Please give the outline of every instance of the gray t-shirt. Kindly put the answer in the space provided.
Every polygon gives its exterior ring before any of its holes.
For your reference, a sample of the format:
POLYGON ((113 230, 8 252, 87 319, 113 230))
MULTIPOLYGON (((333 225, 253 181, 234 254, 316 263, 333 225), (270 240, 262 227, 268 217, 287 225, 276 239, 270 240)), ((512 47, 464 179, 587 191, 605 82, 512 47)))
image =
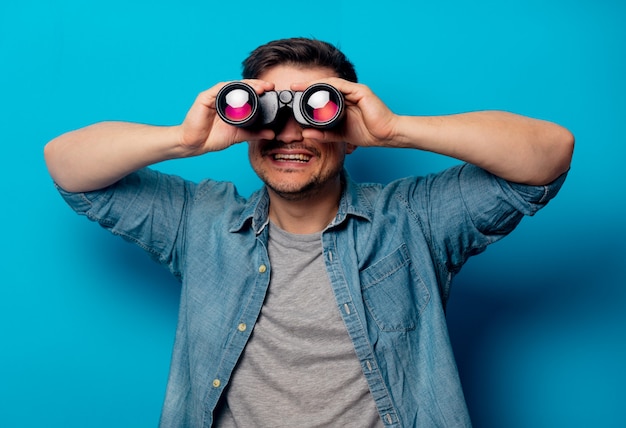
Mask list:
POLYGON ((383 426, 346 329, 339 313, 322 259, 321 234, 299 235, 287 233, 270 223, 268 251, 272 268, 270 286, 258 321, 231 380, 220 412, 216 417, 216 426, 223 427, 379 427, 383 426))

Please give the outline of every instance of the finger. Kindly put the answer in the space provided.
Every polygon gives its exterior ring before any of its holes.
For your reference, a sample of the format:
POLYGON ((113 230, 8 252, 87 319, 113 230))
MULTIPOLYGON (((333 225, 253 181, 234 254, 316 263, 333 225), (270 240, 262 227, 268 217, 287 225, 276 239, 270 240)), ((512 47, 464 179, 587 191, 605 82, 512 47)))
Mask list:
POLYGON ((321 130, 312 128, 302 129, 302 134, 303 138, 317 140, 322 142, 325 138, 325 133, 321 130))
POLYGON ((357 83, 352 82, 336 77, 331 77, 305 82, 298 82, 294 83, 290 86, 293 91, 304 91, 310 86, 317 83, 325 83, 334 87, 342 93, 347 101, 355 104, 365 96, 368 90, 367 86, 357 83))
POLYGON ((256 92, 260 95, 265 92, 273 90, 275 86, 274 83, 257 79, 245 79, 240 81, 253 87, 256 92))
POLYGON ((251 131, 241 128, 239 128, 237 135, 237 139, 241 141, 248 141, 269 140, 273 140, 275 137, 275 132, 270 129, 263 129, 256 131, 251 131))
POLYGON ((338 89, 337 85, 339 85, 342 79, 336 78, 324 78, 310 81, 302 82, 295 82, 290 85, 290 89, 294 91, 304 91, 310 86, 317 83, 326 83, 336 87, 338 89))
POLYGON ((327 143, 339 142, 343 140, 341 134, 332 131, 313 128, 307 128, 302 130, 302 134, 303 138, 315 140, 320 142, 327 143))

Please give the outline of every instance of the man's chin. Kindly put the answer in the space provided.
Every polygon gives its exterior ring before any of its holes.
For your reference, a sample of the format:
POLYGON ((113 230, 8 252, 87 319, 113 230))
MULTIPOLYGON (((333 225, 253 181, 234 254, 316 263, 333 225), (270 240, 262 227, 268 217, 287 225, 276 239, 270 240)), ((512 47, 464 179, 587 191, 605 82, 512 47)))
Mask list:
POLYGON ((264 174, 263 171, 256 170, 257 174, 271 192, 282 199, 289 201, 302 201, 315 198, 324 193, 335 191, 335 185, 341 183, 340 174, 341 170, 331 172, 327 174, 314 174, 306 176, 299 174, 284 174, 283 176, 277 175, 264 174))
POLYGON ((293 183, 273 183, 265 182, 266 185, 270 191, 282 199, 290 201, 300 201, 308 199, 315 195, 320 193, 321 189, 313 183, 311 183, 300 185, 293 183))

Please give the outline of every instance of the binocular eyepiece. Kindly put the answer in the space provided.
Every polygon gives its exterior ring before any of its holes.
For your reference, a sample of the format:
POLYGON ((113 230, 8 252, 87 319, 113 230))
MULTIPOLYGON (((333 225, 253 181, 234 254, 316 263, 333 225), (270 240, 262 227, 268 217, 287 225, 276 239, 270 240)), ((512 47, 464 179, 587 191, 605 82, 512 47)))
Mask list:
POLYGON ((277 128, 284 124, 286 107, 290 109, 296 121, 304 127, 312 127, 322 129, 327 129, 337 126, 343 118, 345 100, 342 93, 332 86, 324 83, 313 84, 303 92, 286 90, 278 91, 268 91, 259 96, 251 86, 242 82, 231 82, 223 87, 217 94, 216 107, 218 114, 223 121, 231 125, 244 128, 277 128))

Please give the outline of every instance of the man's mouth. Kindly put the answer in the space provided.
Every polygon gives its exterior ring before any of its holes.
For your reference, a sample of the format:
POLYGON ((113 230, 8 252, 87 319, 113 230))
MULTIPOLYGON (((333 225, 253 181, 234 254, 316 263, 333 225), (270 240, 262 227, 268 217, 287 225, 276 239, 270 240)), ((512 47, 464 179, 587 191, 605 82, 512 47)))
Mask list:
POLYGON ((303 154, 292 154, 276 153, 273 155, 273 159, 277 161, 290 162, 296 162, 307 163, 311 158, 311 156, 303 154))
POLYGON ((319 157, 320 153, 315 147, 311 147, 300 143, 285 144, 277 141, 269 141, 262 147, 261 154, 263 156, 267 156, 276 162, 297 163, 305 164, 309 162, 315 157, 319 157))

